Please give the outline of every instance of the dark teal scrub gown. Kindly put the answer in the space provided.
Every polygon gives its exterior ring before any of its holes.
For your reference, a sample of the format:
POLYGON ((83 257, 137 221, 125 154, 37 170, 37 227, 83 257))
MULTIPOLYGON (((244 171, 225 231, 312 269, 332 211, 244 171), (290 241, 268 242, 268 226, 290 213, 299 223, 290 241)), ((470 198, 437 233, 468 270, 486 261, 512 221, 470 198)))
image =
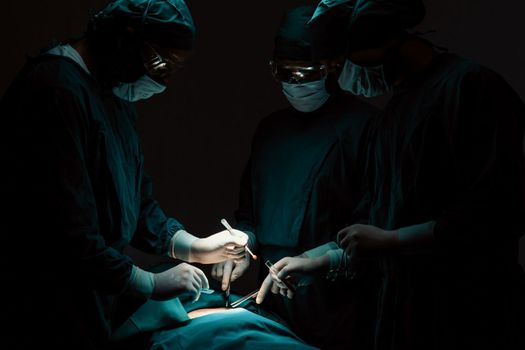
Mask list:
POLYGON ((525 231, 525 173, 523 140, 525 128, 525 108, 519 97, 505 81, 495 73, 477 64, 450 54, 438 54, 429 69, 396 88, 392 99, 381 116, 374 121, 368 157, 367 177, 370 189, 369 224, 390 230, 435 220, 435 250, 430 254, 409 254, 385 257, 380 263, 383 277, 376 335, 376 349, 522 349, 518 339, 525 334, 524 310, 525 286, 523 271, 518 264, 518 240, 525 231))
POLYGON ((149 253, 166 254, 171 236, 183 226, 175 220, 167 218, 153 197, 151 182, 144 172, 143 156, 135 127, 136 113, 133 105, 114 96, 73 61, 62 57, 44 55, 30 60, 4 95, 1 104, 0 150, 2 169, 0 180, 2 264, 5 305, 2 312, 3 324, 8 326, 7 348, 35 348, 104 349, 111 334, 115 298, 126 290, 132 269, 132 261, 121 253, 127 243, 149 253))
MULTIPOLYGON (((251 233, 262 263, 269 259, 273 263, 287 256, 296 256, 310 249, 334 240, 338 231, 351 223, 354 209, 361 198, 362 192, 364 157, 367 141, 367 128, 377 110, 353 97, 341 94, 331 97, 323 107, 313 113, 301 113, 291 107, 274 113, 262 120, 256 131, 253 141, 251 156, 242 180, 239 209, 236 213, 238 228, 251 233)), ((360 319, 361 308, 374 307, 374 296, 373 279, 357 282, 346 280, 331 282, 321 277, 308 287, 299 288, 293 301, 269 293, 267 304, 291 325, 293 330, 308 342, 320 347, 333 349, 346 348, 352 343, 357 350, 359 342, 372 337, 363 330, 368 329, 370 320, 360 319)), ((267 267, 261 265, 260 283, 268 272, 267 267)))

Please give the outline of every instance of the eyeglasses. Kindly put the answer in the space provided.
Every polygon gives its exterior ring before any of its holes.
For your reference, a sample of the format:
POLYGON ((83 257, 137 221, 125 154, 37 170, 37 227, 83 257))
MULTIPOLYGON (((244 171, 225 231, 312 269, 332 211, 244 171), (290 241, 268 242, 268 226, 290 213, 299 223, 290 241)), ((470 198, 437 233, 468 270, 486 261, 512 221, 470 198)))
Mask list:
POLYGON ((269 63, 272 75, 277 81, 286 83, 297 84, 310 82, 320 80, 326 77, 328 73, 328 67, 323 64, 307 66, 300 66, 288 64, 284 64, 271 60, 269 63))
POLYGON ((165 81, 177 70, 183 66, 184 58, 174 50, 155 48, 154 45, 145 42, 142 51, 142 59, 147 73, 153 78, 158 80, 165 81))

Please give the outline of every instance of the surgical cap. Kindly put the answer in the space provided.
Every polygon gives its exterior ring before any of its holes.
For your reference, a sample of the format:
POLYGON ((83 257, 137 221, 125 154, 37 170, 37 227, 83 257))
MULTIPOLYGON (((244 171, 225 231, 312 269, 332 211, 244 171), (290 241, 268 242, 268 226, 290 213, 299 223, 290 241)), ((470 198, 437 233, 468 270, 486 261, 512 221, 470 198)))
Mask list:
POLYGON ((313 23, 316 19, 327 12, 330 12, 332 8, 333 8, 342 4, 349 4, 353 7, 355 0, 321 0, 318 5, 309 23, 313 23))
MULTIPOLYGON (((344 53, 346 49, 346 37, 349 14, 342 11, 338 11, 329 16, 325 16, 316 23, 315 28, 308 24, 313 15, 316 8, 313 6, 306 5, 294 8, 285 13, 275 39, 275 56, 278 56, 289 59, 309 61, 316 61, 333 58, 344 53)), ((348 11, 352 10, 351 6, 348 11)))
POLYGON ((384 43, 392 36, 406 29, 412 28, 421 22, 425 15, 425 8, 422 0, 322 0, 317 7, 316 11, 309 23, 314 26, 322 29, 324 23, 331 24, 331 18, 341 16, 346 18, 346 27, 345 31, 349 50, 372 48, 384 43), (348 8, 352 8, 351 12, 348 8))
POLYGON ((275 44, 274 55, 277 57, 294 60, 312 61, 312 56, 311 46, 312 44, 312 34, 310 28, 307 23, 313 14, 316 7, 307 5, 305 6, 299 6, 287 11, 283 17, 275 38, 275 44))
POLYGON ((183 0, 113 0, 101 11, 95 15, 95 21, 112 21, 134 26, 140 30, 146 39, 171 47, 182 49, 192 49, 195 33, 195 27, 189 9, 183 0))
POLYGON ((350 20, 349 31, 349 49, 360 49, 377 47, 378 44, 383 44, 390 36, 399 32, 416 26, 422 21, 426 13, 424 3, 420 0, 357 0, 350 20))
MULTIPOLYGON (((345 53, 347 48, 349 20, 353 10, 353 4, 349 1, 338 1, 337 8, 331 11, 326 7, 318 7, 313 17, 309 22, 313 34, 312 55, 314 60, 319 60, 336 57, 345 53)), ((336 2, 332 1, 332 4, 336 2)))

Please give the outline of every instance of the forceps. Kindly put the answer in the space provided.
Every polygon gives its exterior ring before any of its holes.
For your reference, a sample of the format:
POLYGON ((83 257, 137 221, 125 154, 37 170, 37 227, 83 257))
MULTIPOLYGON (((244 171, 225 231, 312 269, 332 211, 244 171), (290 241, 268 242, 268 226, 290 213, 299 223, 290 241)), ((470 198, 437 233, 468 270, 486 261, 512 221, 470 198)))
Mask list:
POLYGON ((235 308, 239 306, 244 302, 254 297, 256 297, 259 291, 259 289, 256 290, 230 304, 230 308, 235 308))

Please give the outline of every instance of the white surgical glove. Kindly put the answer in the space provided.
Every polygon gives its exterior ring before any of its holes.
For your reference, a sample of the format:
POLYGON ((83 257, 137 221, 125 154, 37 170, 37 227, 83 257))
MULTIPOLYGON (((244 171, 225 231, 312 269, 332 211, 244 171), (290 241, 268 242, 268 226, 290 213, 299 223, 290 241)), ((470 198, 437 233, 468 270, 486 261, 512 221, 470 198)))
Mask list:
POLYGON ((213 265, 211 273, 213 278, 222 282, 221 288, 225 291, 230 287, 230 283, 233 282, 243 275, 245 271, 249 268, 250 264, 250 257, 247 253, 242 260, 229 260, 222 262, 213 265))
POLYGON ((294 289, 298 287, 305 287, 312 283, 314 275, 324 273, 329 268, 329 258, 327 254, 316 257, 285 257, 274 264, 269 273, 261 285, 259 292, 256 298, 256 304, 262 303, 269 290, 275 294, 280 294, 292 299, 294 295, 294 289), (290 287, 294 287, 292 290, 290 287))
POLYGON ((433 232, 436 221, 430 221, 425 223, 401 228, 397 230, 385 230, 374 226, 357 224, 345 228, 339 232, 337 237, 339 245, 350 255, 351 259, 358 254, 360 257, 373 255, 377 256, 385 253, 394 251, 402 253, 419 253, 428 251, 433 245, 434 241, 433 232))
POLYGON ((245 256, 245 248, 248 241, 248 237, 244 232, 237 230, 232 230, 232 233, 226 230, 217 233, 205 238, 198 238, 183 230, 176 232, 172 239, 171 257, 189 262, 195 262, 205 264, 212 264, 222 262, 231 259, 241 261, 245 256))
POLYGON ((207 278, 202 270, 186 263, 181 263, 175 267, 160 273, 154 274, 154 287, 151 298, 155 300, 167 300, 178 296, 183 293, 189 293, 194 296, 194 300, 198 300, 202 289, 209 289, 209 284, 207 278))
POLYGON ((166 300, 171 299, 185 293, 189 293, 194 296, 195 300, 198 300, 202 289, 209 289, 209 282, 203 271, 193 266, 186 263, 182 263, 174 267, 160 273, 152 273, 141 269, 135 266, 133 268, 128 289, 128 294, 158 300, 166 300))

